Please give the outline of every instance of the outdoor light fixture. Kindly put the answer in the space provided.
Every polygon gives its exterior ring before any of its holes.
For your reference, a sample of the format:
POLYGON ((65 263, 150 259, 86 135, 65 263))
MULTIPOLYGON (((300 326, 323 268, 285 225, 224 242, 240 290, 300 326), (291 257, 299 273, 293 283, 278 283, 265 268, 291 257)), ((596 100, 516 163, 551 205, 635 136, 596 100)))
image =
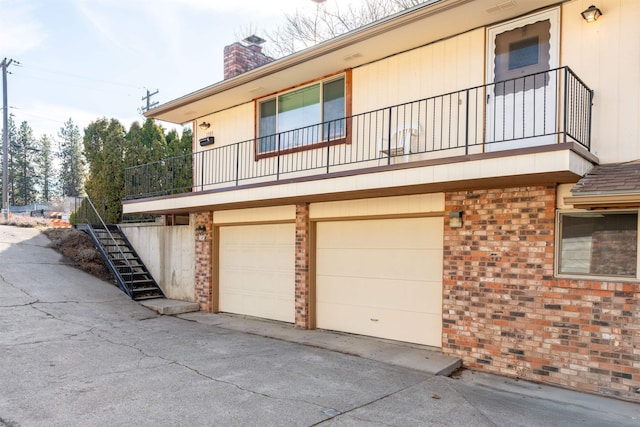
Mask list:
POLYGON ((582 16, 584 20, 588 23, 590 23, 596 21, 602 14, 601 10, 594 5, 592 5, 580 14, 582 15, 582 16))
POLYGON ((450 228, 461 228, 463 224, 462 218, 463 214, 463 211, 459 210, 455 211, 450 211, 449 216, 449 224, 450 228))
POLYGON ((204 121, 200 123, 199 126, 202 130, 209 129, 210 127, 210 123, 208 123, 204 121))

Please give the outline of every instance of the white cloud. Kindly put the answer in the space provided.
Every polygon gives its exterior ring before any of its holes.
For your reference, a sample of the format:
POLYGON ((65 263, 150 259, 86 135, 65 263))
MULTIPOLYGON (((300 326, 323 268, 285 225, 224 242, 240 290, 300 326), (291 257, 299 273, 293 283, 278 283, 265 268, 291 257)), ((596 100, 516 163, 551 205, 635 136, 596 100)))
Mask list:
POLYGON ((41 24, 35 17, 34 10, 34 6, 23 0, 0 0, 0 34, 0 52, 6 56, 17 55, 30 50, 38 46, 46 39, 47 35, 41 24))

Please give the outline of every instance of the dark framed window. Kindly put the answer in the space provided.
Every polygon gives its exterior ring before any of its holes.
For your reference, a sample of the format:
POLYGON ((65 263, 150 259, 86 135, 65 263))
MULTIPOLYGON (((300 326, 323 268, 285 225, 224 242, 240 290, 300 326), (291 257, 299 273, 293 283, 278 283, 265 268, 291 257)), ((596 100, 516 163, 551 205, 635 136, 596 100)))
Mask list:
POLYGON ((312 145, 319 142, 341 138, 345 137, 346 94, 345 76, 340 76, 280 94, 272 98, 260 101, 258 105, 258 142, 256 146, 258 155, 289 150, 312 145))
POLYGON ((558 274, 631 278, 637 278, 638 254, 638 211, 619 212, 599 211, 590 212, 567 212, 559 214, 558 265, 558 274))

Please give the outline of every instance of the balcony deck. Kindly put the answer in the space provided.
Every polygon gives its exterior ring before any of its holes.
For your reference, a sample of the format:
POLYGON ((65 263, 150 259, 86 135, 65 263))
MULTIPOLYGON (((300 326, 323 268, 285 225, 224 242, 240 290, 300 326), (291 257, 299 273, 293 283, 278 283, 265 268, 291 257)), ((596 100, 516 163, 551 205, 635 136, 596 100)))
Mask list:
MULTIPOLYGON (((277 185, 283 188, 270 193, 279 198, 286 197, 286 187, 290 184, 360 176, 360 181, 380 190, 442 182, 537 174, 541 172, 554 173, 567 172, 563 179, 570 179, 596 160, 589 154, 590 142, 592 92, 567 66, 498 83, 478 86, 277 134, 201 151, 193 154, 128 168, 125 172, 125 211, 133 212, 154 210, 142 202, 152 199, 156 201, 184 193, 183 197, 260 188, 277 185), (577 166, 575 161, 565 156, 568 151, 585 161, 585 165, 577 166), (415 176, 407 182, 390 177, 408 174, 415 176), (458 175, 452 174, 454 164, 466 165, 458 175), (525 162, 532 162, 537 155, 539 167, 530 168, 525 162), (496 162, 501 164, 495 172, 485 173, 496 162), (435 177, 441 168, 447 175, 440 180, 435 177), (479 162, 483 162, 484 174, 478 171, 479 162), (363 180, 362 175, 379 175, 363 180), (542 166, 542 160, 556 170, 542 166)), ((314 191, 310 187, 302 192, 310 196, 314 191)), ((230 202, 240 196, 239 192, 233 197, 225 196, 230 202)), ((180 209, 186 211, 190 201, 180 209)))

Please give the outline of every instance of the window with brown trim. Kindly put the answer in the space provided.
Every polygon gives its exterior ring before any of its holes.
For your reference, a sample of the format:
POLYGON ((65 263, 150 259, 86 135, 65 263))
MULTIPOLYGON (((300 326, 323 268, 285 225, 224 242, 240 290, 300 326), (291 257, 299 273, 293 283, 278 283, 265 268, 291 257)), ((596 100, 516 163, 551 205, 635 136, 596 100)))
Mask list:
POLYGON ((636 278, 638 274, 638 211, 619 212, 599 211, 587 212, 564 212, 559 214, 558 273, 575 276, 599 276, 636 278))
POLYGON ((301 149, 313 148, 320 143, 328 141, 333 143, 346 137, 346 126, 345 119, 347 111, 346 100, 346 75, 340 75, 277 95, 273 97, 259 101, 257 111, 258 132, 256 146, 257 157, 278 153, 297 151, 301 149))

